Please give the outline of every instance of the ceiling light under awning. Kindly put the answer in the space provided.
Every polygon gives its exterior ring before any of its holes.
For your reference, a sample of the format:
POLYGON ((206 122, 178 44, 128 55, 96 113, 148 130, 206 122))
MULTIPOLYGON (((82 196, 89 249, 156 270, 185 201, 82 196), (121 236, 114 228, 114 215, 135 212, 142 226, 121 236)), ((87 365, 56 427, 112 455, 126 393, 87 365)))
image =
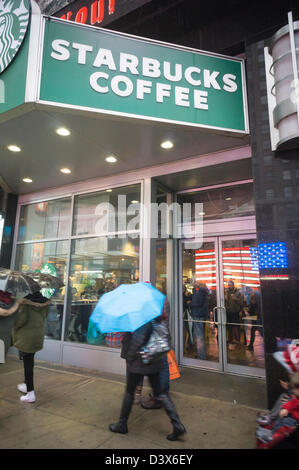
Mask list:
POLYGON ((117 158, 115 156, 111 155, 109 156, 108 156, 105 158, 106 162, 111 163, 115 163, 117 162, 117 158))
POLYGON ((9 151, 14 152, 20 152, 21 150, 21 148, 19 146, 15 145, 8 145, 7 147, 9 151))
POLYGON ((70 135, 70 131, 66 128, 58 128, 56 131, 57 134, 61 136, 68 136, 70 135))
POLYGON ((164 149, 169 149, 173 148, 174 145, 172 141, 168 140, 166 141, 165 141, 161 143, 161 147, 164 149))

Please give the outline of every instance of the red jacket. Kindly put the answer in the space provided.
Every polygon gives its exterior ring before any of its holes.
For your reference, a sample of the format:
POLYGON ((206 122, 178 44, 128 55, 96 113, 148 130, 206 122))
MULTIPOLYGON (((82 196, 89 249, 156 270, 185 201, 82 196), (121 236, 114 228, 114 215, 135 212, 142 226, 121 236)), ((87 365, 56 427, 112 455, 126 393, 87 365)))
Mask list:
POLYGON ((293 398, 285 404, 284 404, 282 408, 287 410, 289 414, 290 415, 295 419, 299 421, 299 399, 295 397, 293 398))

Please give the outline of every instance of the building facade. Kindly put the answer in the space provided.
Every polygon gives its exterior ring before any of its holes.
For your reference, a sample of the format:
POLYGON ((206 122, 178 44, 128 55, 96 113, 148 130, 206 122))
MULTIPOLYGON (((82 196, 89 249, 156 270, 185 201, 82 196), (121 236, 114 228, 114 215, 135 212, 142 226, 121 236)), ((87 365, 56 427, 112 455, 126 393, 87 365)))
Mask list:
MULTIPOLYGON (((296 151, 277 154, 272 150, 271 144, 265 59, 265 50, 274 34, 286 24, 289 10, 298 20, 299 8, 291 2, 252 2, 246 5, 231 1, 198 6, 198 2, 166 1, 162 3, 152 0, 113 19, 107 25, 115 41, 121 43, 121 52, 132 54, 126 63, 133 76, 138 71, 136 59, 140 36, 148 39, 148 47, 165 47, 163 60, 171 65, 161 82, 175 84, 179 77, 181 56, 208 50, 209 60, 234 59, 234 66, 244 65, 244 126, 242 131, 237 129, 238 102, 225 108, 226 97, 234 88, 230 69, 223 83, 231 90, 217 109, 217 124, 192 125, 181 112, 149 117, 150 111, 144 112, 150 77, 144 77, 141 111, 137 120, 138 107, 124 102, 130 90, 130 81, 112 83, 125 105, 116 111, 110 94, 101 94, 100 108, 106 112, 98 114, 93 110, 94 101, 82 92, 73 97, 66 87, 61 91, 50 66, 44 69, 38 100, 32 98, 3 113, 0 128, 6 146, 13 143, 20 146, 21 161, 4 149, 0 157, 5 163, 2 178, 7 203, 3 204, 4 230, 0 265, 23 270, 47 270, 63 280, 66 287, 55 293, 47 323, 46 345, 39 358, 117 373, 124 372, 119 356, 120 337, 116 335, 101 335, 92 343, 88 338, 88 319, 100 296, 121 283, 149 280, 167 295, 171 304, 171 328, 174 347, 181 366, 262 378, 265 382, 270 407, 278 395, 281 370, 271 354, 282 344, 299 338, 298 307, 299 163, 296 151), (195 288, 204 292, 206 306, 196 313, 190 305, 195 288), (166 209, 190 207, 198 211, 182 219, 166 209), (122 33, 136 36, 133 48, 126 50, 124 44, 133 38, 122 33), (58 128, 68 129, 71 134, 63 136, 55 134, 58 128), (160 205, 162 216, 152 212, 153 204, 160 205), (168 54, 175 50, 179 55, 173 61, 168 54), (229 288, 233 282, 235 290, 233 299, 229 288)), ((89 27, 76 25, 77 37, 61 42, 50 52, 58 57, 61 81, 65 71, 70 90, 85 79, 82 71, 95 47, 82 36, 89 27), (77 55, 78 77, 62 66, 71 66, 74 49, 77 55)), ((189 85, 199 86, 205 83, 205 94, 197 95, 179 89, 175 99, 181 110, 211 106, 212 96, 219 105, 222 96, 217 65, 205 65, 203 76, 189 65, 189 85)), ((97 53, 92 64, 95 88, 106 87, 116 67, 109 34, 103 40, 105 52, 97 53)), ((46 20, 44 28, 48 28, 43 50, 44 58, 51 40, 51 27, 67 27, 67 22, 46 20)), ((38 10, 34 9, 35 15, 31 28, 37 25, 38 10)), ((166 96, 173 88, 159 86, 166 96)), ((29 80, 39 80, 32 73, 29 80)), ((59 19, 63 12, 54 13, 59 19)))

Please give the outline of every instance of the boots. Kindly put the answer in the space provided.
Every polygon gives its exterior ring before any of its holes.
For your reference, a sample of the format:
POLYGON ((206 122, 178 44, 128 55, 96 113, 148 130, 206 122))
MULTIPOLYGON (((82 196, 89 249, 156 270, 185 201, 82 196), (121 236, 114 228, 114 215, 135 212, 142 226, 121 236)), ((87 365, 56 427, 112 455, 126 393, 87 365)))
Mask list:
POLYGON ((173 441, 178 440, 178 437, 183 435, 186 431, 185 427, 183 425, 180 420, 175 407, 168 395, 161 395, 157 398, 162 404, 167 414, 170 419, 173 426, 173 432, 167 436, 167 440, 173 441))
POLYGON ((150 395, 148 400, 146 400, 142 401, 141 406, 142 408, 147 409, 158 409, 162 408, 162 403, 156 398, 151 395, 150 395))
POLYGON ((142 400, 142 386, 137 386, 136 388, 134 401, 134 405, 140 405, 142 400))
POLYGON ((109 427, 110 431, 112 432, 124 434, 128 433, 127 421, 133 404, 134 398, 134 396, 126 392, 123 400, 122 407, 120 415, 119 422, 114 424, 110 424, 109 427))

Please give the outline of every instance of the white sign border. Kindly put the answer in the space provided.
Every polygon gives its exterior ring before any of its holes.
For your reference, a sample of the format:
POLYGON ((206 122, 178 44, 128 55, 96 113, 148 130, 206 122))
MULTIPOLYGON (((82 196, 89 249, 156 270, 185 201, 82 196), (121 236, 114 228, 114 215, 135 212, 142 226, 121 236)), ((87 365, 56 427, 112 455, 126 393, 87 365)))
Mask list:
POLYGON ((249 126, 248 105, 245 70, 245 61, 243 58, 227 56, 216 53, 204 51, 197 49, 156 40, 118 32, 104 28, 81 24, 73 21, 68 21, 58 18, 42 15, 42 37, 39 56, 39 73, 36 100, 38 104, 54 106, 83 111, 138 119, 149 121, 160 122, 193 127, 224 132, 231 135, 245 136, 250 134, 249 126), (45 36, 45 23, 50 20, 55 22, 66 23, 79 28, 85 28, 99 30, 110 33, 118 37, 121 36, 135 40, 162 46, 171 48, 177 50, 181 50, 198 54, 215 57, 231 61, 239 62, 241 66, 242 93, 243 103, 244 130, 225 128, 194 123, 186 121, 179 121, 163 118, 158 118, 136 114, 100 109, 102 108, 93 108, 80 105, 74 105, 40 99, 41 82, 43 59, 43 52, 45 36))

